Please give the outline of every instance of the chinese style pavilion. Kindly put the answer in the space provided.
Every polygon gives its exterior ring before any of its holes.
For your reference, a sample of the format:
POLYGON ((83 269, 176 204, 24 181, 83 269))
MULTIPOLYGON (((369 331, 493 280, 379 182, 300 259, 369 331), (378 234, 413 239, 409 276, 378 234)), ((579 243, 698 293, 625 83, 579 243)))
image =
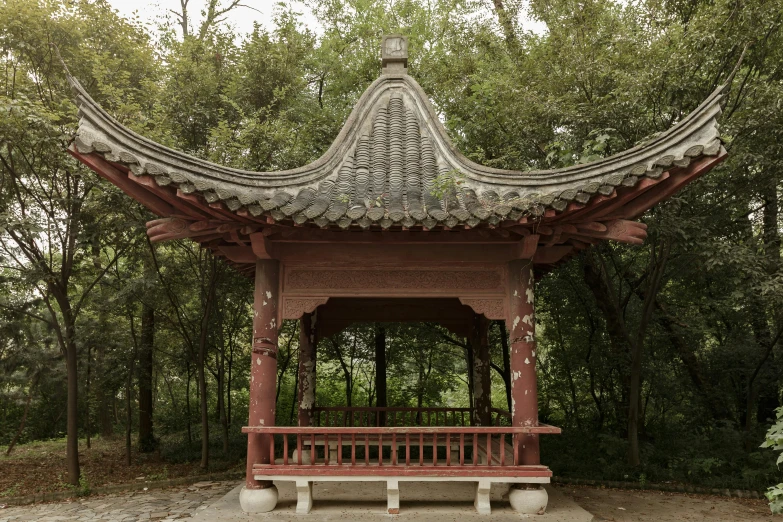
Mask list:
POLYGON ((488 514, 491 482, 513 483, 509 496, 513 508, 524 513, 544 512, 547 498, 540 484, 549 482, 551 471, 539 461, 539 436, 560 430, 538 422, 534 297, 534 275, 605 239, 640 245, 646 237, 646 226, 634 220, 724 159, 716 120, 720 114, 721 88, 675 126, 644 144, 603 160, 562 169, 525 172, 494 169, 471 162, 453 146, 422 88, 407 73, 407 37, 392 35, 382 39, 382 75, 365 91, 330 149, 315 162, 290 171, 252 172, 220 166, 159 145, 129 130, 106 113, 73 78, 81 119, 70 154, 160 216, 146 225, 152 241, 191 238, 255 280, 252 351, 246 484, 239 501, 247 512, 273 511, 278 498, 273 481, 296 481, 299 513, 310 512, 313 480, 386 481, 389 513, 399 512, 399 481, 471 481, 476 483, 475 507, 488 514), (475 351, 473 408, 326 408, 315 405, 316 342, 358 321, 430 321, 470 339, 475 351), (284 319, 300 319, 299 411, 297 427, 275 426, 275 392, 279 327, 284 319), (504 320, 509 333, 512 412, 491 408, 487 326, 491 319, 504 320))

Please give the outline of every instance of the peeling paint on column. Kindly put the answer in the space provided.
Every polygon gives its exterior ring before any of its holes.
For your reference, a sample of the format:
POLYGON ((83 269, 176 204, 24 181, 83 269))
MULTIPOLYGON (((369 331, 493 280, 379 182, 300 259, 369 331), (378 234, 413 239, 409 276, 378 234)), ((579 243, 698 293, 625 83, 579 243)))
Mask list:
MULTIPOLYGON (((269 289, 277 288, 279 283, 279 262, 272 260, 259 260, 256 264, 256 272, 253 313, 252 366, 249 395, 249 422, 258 426, 274 426, 275 396, 277 370, 277 356, 278 333, 276 327, 276 311, 278 303, 269 289)), ((246 487, 252 489, 272 485, 261 481, 256 481, 252 472, 252 464, 269 462, 269 438, 250 434, 248 440, 246 487)))
POLYGON ((512 331, 515 330, 518 325, 520 321, 520 317, 518 316, 516 316, 513 321, 512 330, 512 331))
POLYGON ((315 404, 315 363, 312 361, 308 361, 303 364, 306 370, 306 378, 303 380, 302 397, 300 408, 310 410, 314 408, 315 404))
MULTIPOLYGON (((520 260, 511 262, 509 266, 509 287, 507 296, 525 296, 521 299, 509 299, 508 317, 521 317, 522 328, 518 323, 513 325, 519 329, 512 330, 509 341, 511 348, 510 353, 512 426, 527 427, 537 425, 538 419, 535 331, 535 307, 534 275, 529 261, 520 260)), ((519 457, 521 464, 530 465, 540 464, 537 434, 526 434, 518 437, 522 450, 519 457)))

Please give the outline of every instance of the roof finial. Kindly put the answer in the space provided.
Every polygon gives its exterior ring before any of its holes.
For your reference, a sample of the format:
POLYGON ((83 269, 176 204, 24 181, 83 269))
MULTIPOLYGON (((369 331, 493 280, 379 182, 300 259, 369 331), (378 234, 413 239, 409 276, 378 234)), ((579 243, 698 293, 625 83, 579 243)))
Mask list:
POLYGON ((396 33, 391 35, 385 35, 382 40, 382 74, 407 74, 408 52, 408 37, 396 33))

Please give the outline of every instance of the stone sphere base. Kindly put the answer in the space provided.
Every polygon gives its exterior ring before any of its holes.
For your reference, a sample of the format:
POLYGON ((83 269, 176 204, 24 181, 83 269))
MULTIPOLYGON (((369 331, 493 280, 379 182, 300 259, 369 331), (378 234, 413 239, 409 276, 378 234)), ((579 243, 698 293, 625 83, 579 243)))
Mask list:
MULTIPOLYGON (((311 451, 308 449, 302 449, 302 465, 307 465, 311 464, 311 451)), ((298 464, 298 452, 296 448, 291 453, 289 463, 294 464, 298 464)))
POLYGON ((533 488, 517 488, 512 486, 509 492, 509 500, 512 508, 517 512, 523 514, 544 514, 548 503, 548 495, 546 491, 543 487, 533 488))
POLYGON ((243 511, 247 513, 263 513, 272 511, 276 506, 278 499, 278 489, 274 486, 261 489, 250 489, 243 487, 239 494, 240 505, 243 511))

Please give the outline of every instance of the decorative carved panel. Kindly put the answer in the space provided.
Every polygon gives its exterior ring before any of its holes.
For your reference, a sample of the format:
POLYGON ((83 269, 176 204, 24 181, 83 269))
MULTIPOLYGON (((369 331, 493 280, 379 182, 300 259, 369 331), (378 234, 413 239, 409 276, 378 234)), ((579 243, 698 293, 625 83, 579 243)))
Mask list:
POLYGON ((498 320, 505 320, 506 316, 505 309, 506 299, 478 298, 460 298, 461 303, 470 307, 478 314, 483 314, 487 319, 498 320))
POLYGON ((478 269, 445 268, 403 269, 371 268, 362 270, 350 269, 310 268, 292 267, 286 271, 284 293, 325 293, 333 295, 348 294, 372 294, 388 296, 407 296, 412 294, 425 295, 461 295, 475 293, 504 295, 505 291, 504 285, 505 275, 503 268, 495 265, 478 269))
POLYGON ((283 314, 282 319, 298 319, 305 313, 311 313, 319 306, 324 304, 328 301, 329 297, 318 297, 316 298, 284 298, 283 314))

